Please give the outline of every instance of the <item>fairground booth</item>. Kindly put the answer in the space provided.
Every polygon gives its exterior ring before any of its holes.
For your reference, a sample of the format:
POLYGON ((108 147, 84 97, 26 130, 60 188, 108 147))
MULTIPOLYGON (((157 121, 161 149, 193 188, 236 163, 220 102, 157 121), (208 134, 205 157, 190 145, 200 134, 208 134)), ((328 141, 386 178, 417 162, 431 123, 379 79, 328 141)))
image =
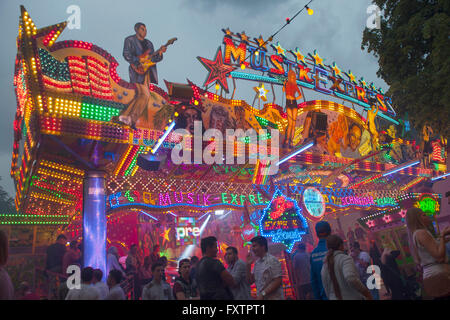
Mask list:
POLYGON ((218 238, 221 260, 228 245, 238 248, 240 257, 245 259, 250 239, 257 235, 266 236, 269 241, 269 251, 281 260, 285 269, 284 289, 288 297, 295 297, 289 257, 298 243, 304 242, 310 251, 317 243, 314 227, 318 221, 325 220, 348 242, 357 239, 367 251, 371 239, 375 239, 380 248, 388 246, 403 250, 399 260, 412 264, 404 237, 404 215, 409 206, 419 206, 432 216, 439 216, 441 195, 419 191, 446 172, 446 139, 431 136, 425 143, 410 124, 406 116, 397 116, 390 98, 380 89, 344 69, 352 66, 330 63, 317 52, 307 53, 298 48, 288 49, 263 38, 224 30, 217 52, 203 53, 210 58, 198 57, 198 72, 207 73, 205 84, 174 83, 167 80, 148 84, 144 91, 146 105, 133 128, 117 120, 142 98, 142 87, 127 81, 128 75, 117 75, 117 59, 100 47, 80 40, 56 41, 66 26, 65 22, 37 29, 26 9, 21 7, 14 80, 17 103, 11 173, 15 183, 17 214, 1 215, 0 222, 9 234, 12 255, 9 265, 14 282, 32 274, 26 265, 43 263, 42 252, 61 233, 83 244, 84 265, 105 269, 107 248, 117 246, 120 256, 126 256, 131 244, 138 244, 142 258, 148 255, 155 244, 161 245, 161 254, 169 259, 169 274, 175 274, 178 259, 195 255, 201 258, 200 238, 213 235, 218 238), (286 108, 285 94, 282 90, 289 70, 293 70, 300 95, 295 108, 286 108), (240 87, 254 88, 255 96, 252 102, 239 99, 240 87), (226 129, 241 130, 242 135, 231 141, 226 133, 226 129), (430 145, 434 151, 424 159, 421 150, 430 145), (321 96, 309 101, 307 95, 321 96))

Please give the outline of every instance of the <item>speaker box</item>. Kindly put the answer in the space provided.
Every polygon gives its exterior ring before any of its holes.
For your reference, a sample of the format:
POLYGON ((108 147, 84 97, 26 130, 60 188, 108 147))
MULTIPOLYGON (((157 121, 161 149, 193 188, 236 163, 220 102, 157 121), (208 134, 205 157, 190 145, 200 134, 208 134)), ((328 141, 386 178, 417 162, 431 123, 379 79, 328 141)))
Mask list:
POLYGON ((174 83, 166 81, 165 80, 169 95, 171 98, 175 98, 185 100, 190 100, 193 96, 193 91, 191 86, 183 84, 174 83))
POLYGON ((148 171, 156 171, 158 170, 160 165, 161 159, 156 156, 150 153, 146 155, 144 155, 140 154, 137 159, 137 165, 142 169, 148 171))

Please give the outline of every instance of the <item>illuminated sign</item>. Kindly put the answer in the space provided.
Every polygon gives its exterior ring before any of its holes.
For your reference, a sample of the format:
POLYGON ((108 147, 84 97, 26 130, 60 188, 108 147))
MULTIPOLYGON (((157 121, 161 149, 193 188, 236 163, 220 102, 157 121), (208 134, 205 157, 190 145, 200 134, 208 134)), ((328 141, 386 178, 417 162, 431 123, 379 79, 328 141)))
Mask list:
POLYGON ((350 197, 343 197, 342 200, 342 204, 343 206, 354 205, 359 205, 363 206, 372 205, 376 205, 372 196, 364 197, 352 196, 348 196, 350 197))
POLYGON ((298 207, 297 202, 283 195, 280 190, 277 190, 267 208, 265 208, 260 221, 260 225, 261 235, 267 237, 271 237, 273 243, 282 243, 287 246, 289 252, 291 251, 295 243, 296 242, 301 240, 302 236, 308 232, 308 225, 306 220, 301 213, 301 209, 298 207))
MULTIPOLYGON (((302 54, 297 47, 295 51, 282 48, 280 44, 271 45, 274 54, 269 53, 267 46, 262 38, 252 40, 247 36, 237 35, 228 30, 222 30, 226 33, 223 39, 224 51, 223 62, 221 58, 218 66, 225 65, 250 69, 269 74, 267 76, 227 70, 222 71, 224 76, 228 74, 235 78, 265 82, 275 84, 282 84, 283 80, 279 77, 287 77, 288 71, 292 69, 296 73, 298 85, 310 89, 356 103, 365 108, 370 109, 369 99, 374 99, 382 112, 378 114, 387 120, 396 121, 387 117, 383 113, 395 115, 390 98, 384 95, 383 91, 374 87, 372 83, 368 85, 362 77, 358 82, 352 72, 345 73, 334 63, 330 65, 324 65, 323 60, 316 51, 308 56, 302 54), (249 60, 243 61, 248 56, 249 60)), ((224 89, 228 89, 226 77, 223 77, 224 84, 220 83, 224 89)), ((200 61, 205 58, 199 57, 200 61)))
POLYGON ((176 217, 177 224, 176 231, 176 238, 177 244, 183 246, 185 245, 196 244, 197 240, 200 235, 200 229, 195 226, 195 219, 191 217, 176 217))
POLYGON ((250 245, 251 243, 250 241, 252 238, 257 236, 259 227, 252 222, 248 223, 250 224, 245 225, 241 225, 241 236, 244 242, 243 244, 244 248, 246 245, 250 245))
POLYGON ((307 188, 306 188, 303 194, 303 202, 307 212, 311 217, 315 219, 319 219, 324 216, 325 212, 325 201, 320 191, 314 188, 309 187, 307 188))
MULTIPOLYGON (((225 192, 216 194, 204 193, 198 193, 177 191, 156 193, 142 192, 135 190, 124 190, 107 196, 107 203, 109 209, 113 209, 125 206, 144 206, 150 208, 158 208, 183 206, 206 209, 207 207, 216 208, 220 206, 242 208, 245 204, 255 206, 265 207, 270 201, 266 200, 259 192, 247 194, 233 193, 229 193, 225 192)), ((325 205, 341 207, 357 206, 358 207, 394 207, 398 205, 395 199, 391 197, 383 197, 375 198, 372 196, 354 196, 346 195, 336 192, 327 190, 320 193, 325 205)), ((299 201, 304 201, 303 197, 304 195, 303 188, 294 190, 290 188, 294 198, 299 201)), ((313 217, 316 213, 312 214, 306 207, 308 213, 313 217)), ((307 194, 312 192, 308 190, 307 194)))
POLYGON ((437 212, 439 212, 439 203, 436 199, 429 195, 424 195, 417 201, 416 206, 416 207, 420 208, 423 212, 428 214, 433 215, 437 212))
POLYGON ((377 198, 375 201, 378 206, 383 206, 390 205, 397 206, 398 204, 397 202, 394 198, 390 197, 380 197, 382 198, 377 198))
POLYGON ((169 205, 178 203, 195 204, 201 206, 208 206, 211 204, 210 201, 211 194, 201 193, 194 193, 172 192, 168 192, 166 193, 160 193, 158 198, 159 202, 158 204, 161 206, 169 205))
POLYGON ((261 194, 257 193, 256 195, 250 194, 249 195, 237 194, 229 193, 231 194, 225 193, 221 193, 221 200, 223 204, 234 204, 242 206, 244 205, 245 201, 247 201, 251 204, 256 205, 262 205, 268 203, 268 201, 264 201, 261 194))

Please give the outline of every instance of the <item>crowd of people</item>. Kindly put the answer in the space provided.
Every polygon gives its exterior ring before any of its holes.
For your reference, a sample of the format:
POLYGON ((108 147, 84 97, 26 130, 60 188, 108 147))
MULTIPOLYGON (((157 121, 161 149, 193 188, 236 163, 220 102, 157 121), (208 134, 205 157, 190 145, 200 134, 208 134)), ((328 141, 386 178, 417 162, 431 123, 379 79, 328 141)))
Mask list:
MULTIPOLYGON (((268 252, 267 238, 258 235, 251 240, 251 249, 245 260, 239 259, 238 249, 230 246, 226 250, 224 257, 226 267, 217 257, 219 251, 217 239, 212 236, 201 239, 202 258, 181 259, 178 263, 178 277, 169 282, 165 272, 169 261, 159 253, 160 247, 156 244, 151 253, 141 261, 137 245, 131 245, 123 267, 120 262, 117 247, 109 247, 107 254, 106 282, 102 270, 85 267, 80 271, 81 284, 69 289, 68 283, 62 283, 58 290, 58 299, 73 300, 222 300, 252 300, 251 285, 256 285, 256 300, 285 300, 281 262, 268 252), (132 283, 132 294, 122 288, 125 279, 132 283)), ((315 231, 319 240, 312 252, 308 254, 304 243, 299 243, 296 251, 292 254, 293 282, 296 286, 297 300, 366 300, 379 299, 380 278, 392 300, 413 299, 414 286, 410 285, 396 262, 400 252, 384 248, 380 251, 375 242, 371 242, 369 252, 365 252, 355 240, 347 251, 341 236, 332 232, 330 224, 324 220, 316 224, 315 231)), ((450 227, 446 228, 436 237, 430 218, 418 208, 410 208, 406 215, 406 224, 411 237, 411 251, 421 274, 420 281, 427 296, 439 299, 450 299, 450 269, 446 251, 450 227)), ((76 241, 71 241, 67 249, 67 239, 63 234, 47 249, 46 270, 47 274, 61 274, 75 265, 81 268, 82 248, 76 241)), ((25 281, 21 283, 15 296, 13 285, 5 267, 8 259, 8 242, 6 234, 0 230, 0 299, 18 299, 31 300, 39 298, 25 281)))
POLYGON ((339 234, 331 234, 331 227, 325 220, 316 224, 315 229, 319 241, 316 247, 309 255, 306 251, 304 243, 300 243, 292 256, 294 276, 299 299, 330 300, 380 300, 379 290, 382 279, 388 295, 394 300, 420 299, 415 290, 422 287, 424 295, 436 299, 450 299, 450 268, 449 261, 446 251, 450 234, 450 227, 445 228, 438 237, 433 234, 433 226, 430 218, 418 208, 412 208, 407 211, 406 218, 407 229, 412 238, 410 249, 416 263, 420 276, 411 280, 401 271, 396 261, 401 251, 384 248, 380 251, 375 241, 371 240, 369 253, 361 250, 360 242, 354 241, 350 244, 350 250, 345 250, 344 239, 339 234))

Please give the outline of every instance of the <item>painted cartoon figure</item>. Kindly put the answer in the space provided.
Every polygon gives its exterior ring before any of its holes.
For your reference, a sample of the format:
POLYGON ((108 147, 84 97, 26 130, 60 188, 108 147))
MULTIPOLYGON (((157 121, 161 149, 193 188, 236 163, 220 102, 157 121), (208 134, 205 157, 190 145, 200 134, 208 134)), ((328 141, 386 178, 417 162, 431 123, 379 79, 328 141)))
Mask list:
POLYGON ((377 149, 378 145, 378 132, 376 128, 375 122, 375 118, 379 110, 379 107, 374 104, 373 104, 371 109, 367 113, 367 117, 366 124, 372 137, 372 145, 374 149, 377 149))
POLYGON ((283 86, 283 90, 286 94, 286 110, 288 118, 288 125, 285 132, 285 138, 282 147, 285 148, 293 148, 293 142, 295 127, 297 116, 298 110, 297 99, 302 97, 300 90, 297 85, 295 72, 291 69, 288 73, 288 79, 284 82, 283 86), (296 98, 296 93, 298 95, 296 98))
POLYGON ((355 159, 361 157, 359 150, 358 150, 360 146, 363 132, 360 126, 353 122, 349 127, 348 131, 346 131, 341 148, 341 153, 343 157, 355 159))
POLYGON ((346 137, 348 130, 348 124, 346 116, 340 114, 335 122, 331 123, 329 127, 329 132, 330 138, 328 141, 328 147, 329 153, 336 156, 341 157, 341 141, 346 137))
POLYGON ((425 168, 429 167, 431 160, 431 156, 433 152, 433 149, 430 141, 433 134, 434 134, 432 129, 429 124, 430 123, 425 123, 422 130, 423 138, 423 164, 425 168))

